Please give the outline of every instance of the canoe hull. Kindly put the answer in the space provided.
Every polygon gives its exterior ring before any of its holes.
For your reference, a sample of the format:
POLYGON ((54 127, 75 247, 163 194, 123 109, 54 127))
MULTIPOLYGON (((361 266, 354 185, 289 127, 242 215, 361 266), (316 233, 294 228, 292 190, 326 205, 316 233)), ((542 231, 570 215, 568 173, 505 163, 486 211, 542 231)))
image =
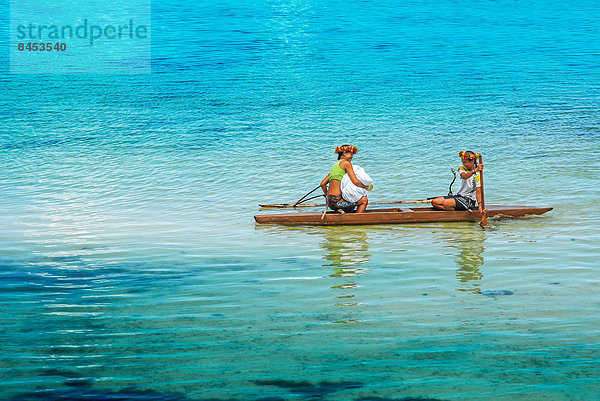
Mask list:
MULTIPOLYGON (((477 211, 444 211, 436 210, 430 207, 417 207, 413 208, 402 208, 374 209, 368 210, 364 213, 350 213, 340 214, 329 210, 321 220, 322 212, 302 212, 279 214, 266 214, 254 216, 256 222, 260 224, 305 225, 357 225, 380 224, 397 224, 439 222, 472 221, 481 221, 481 213, 477 211)), ((531 215, 540 215, 553 209, 550 207, 541 208, 530 206, 487 206, 487 217, 505 217, 516 218, 531 215)))

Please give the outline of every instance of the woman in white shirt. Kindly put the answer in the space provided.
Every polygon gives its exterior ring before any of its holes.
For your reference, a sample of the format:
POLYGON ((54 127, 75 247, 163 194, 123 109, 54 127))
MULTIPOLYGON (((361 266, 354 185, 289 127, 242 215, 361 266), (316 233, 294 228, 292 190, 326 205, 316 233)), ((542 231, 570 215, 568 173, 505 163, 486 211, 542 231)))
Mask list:
POLYGON ((479 172, 483 170, 483 164, 478 165, 477 160, 479 155, 471 151, 459 152, 462 162, 462 166, 458 168, 462 182, 461 187, 457 195, 449 196, 443 196, 435 198, 430 202, 435 209, 452 211, 455 210, 469 210, 478 205, 479 211, 483 212, 481 204, 481 182, 479 172))

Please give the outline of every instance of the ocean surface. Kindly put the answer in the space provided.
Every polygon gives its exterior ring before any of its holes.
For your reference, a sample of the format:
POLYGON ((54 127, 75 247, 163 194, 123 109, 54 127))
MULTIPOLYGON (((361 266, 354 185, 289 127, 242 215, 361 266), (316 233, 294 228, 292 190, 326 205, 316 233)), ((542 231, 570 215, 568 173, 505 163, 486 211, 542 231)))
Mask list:
MULTIPOLYGON (((597 0, 402 1, 232 0, 170 2, 155 0, 152 5, 152 74, 138 75, 101 74, 10 74, 7 52, 0 54, 0 400, 52 400, 224 400, 600 400, 600 208, 600 17, 597 0), (555 207, 544 216, 490 221, 493 229, 483 231, 476 222, 340 227, 286 227, 254 224, 259 203, 293 202, 319 184, 337 158, 332 149, 345 142, 359 147, 354 160, 374 178, 371 202, 421 199, 446 193, 462 149, 483 154, 486 203, 555 207)), ((3 3, 0 40, 7 46, 7 5, 3 3)))

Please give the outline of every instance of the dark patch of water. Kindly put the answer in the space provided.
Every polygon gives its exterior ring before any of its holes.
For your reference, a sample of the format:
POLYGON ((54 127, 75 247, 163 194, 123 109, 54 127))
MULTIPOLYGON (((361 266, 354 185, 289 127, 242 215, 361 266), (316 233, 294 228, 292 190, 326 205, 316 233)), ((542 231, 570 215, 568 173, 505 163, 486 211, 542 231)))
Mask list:
POLYGON ((35 391, 17 395, 10 400, 13 401, 85 401, 89 400, 100 401, 195 401, 177 393, 162 393, 149 390, 141 390, 133 388, 127 388, 122 390, 116 391, 94 389, 87 385, 84 385, 75 387, 63 389, 35 391))
POLYGON ((41 371, 40 375, 43 376, 58 376, 68 378, 80 378, 80 377, 76 372, 65 370, 50 368, 52 369, 46 369, 42 371, 41 371))
POLYGON ((356 401, 445 401, 440 399, 435 398, 421 397, 412 397, 408 396, 410 397, 398 398, 394 398, 372 397, 366 397, 357 399, 356 401))
POLYGON ((512 291, 508 290, 485 290, 481 292, 481 295, 492 297, 508 295, 512 295, 514 294, 512 291))
POLYGON ((20 149, 41 148, 61 145, 67 142, 63 139, 38 139, 36 140, 30 140, 11 143, 5 143, 0 145, 0 149, 5 149, 9 150, 20 149))
MULTIPOLYGON (((46 389, 19 394, 11 398, 10 401, 120 401, 240 401, 239 399, 205 398, 193 399, 179 393, 173 392, 159 392, 151 390, 143 390, 132 387, 129 387, 116 391, 107 390, 92 388, 90 380, 78 380, 76 385, 72 380, 64 383, 69 387, 61 389, 46 389)), ((277 397, 262 397, 254 401, 284 401, 284 399, 277 397)), ((51 369, 47 373, 54 375, 64 375, 65 372, 51 369)))
POLYGON ((357 382, 322 382, 315 384, 305 381, 300 381, 277 379, 272 380, 258 380, 254 381, 255 384, 263 386, 274 386, 287 389, 293 393, 300 394, 311 397, 321 397, 336 392, 363 387, 365 383, 357 382))

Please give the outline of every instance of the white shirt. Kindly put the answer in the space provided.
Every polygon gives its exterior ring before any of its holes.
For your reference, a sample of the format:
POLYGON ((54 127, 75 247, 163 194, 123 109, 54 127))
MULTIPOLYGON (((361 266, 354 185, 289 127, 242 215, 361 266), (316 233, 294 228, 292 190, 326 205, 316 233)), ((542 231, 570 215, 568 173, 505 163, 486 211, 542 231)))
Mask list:
MULTIPOLYGON (((461 175, 462 184, 460 189, 457 195, 472 199, 472 200, 476 201, 476 188, 481 186, 481 181, 479 171, 476 174, 464 180, 461 175)), ((459 174, 462 172, 470 172, 463 166, 458 168, 459 174)))

